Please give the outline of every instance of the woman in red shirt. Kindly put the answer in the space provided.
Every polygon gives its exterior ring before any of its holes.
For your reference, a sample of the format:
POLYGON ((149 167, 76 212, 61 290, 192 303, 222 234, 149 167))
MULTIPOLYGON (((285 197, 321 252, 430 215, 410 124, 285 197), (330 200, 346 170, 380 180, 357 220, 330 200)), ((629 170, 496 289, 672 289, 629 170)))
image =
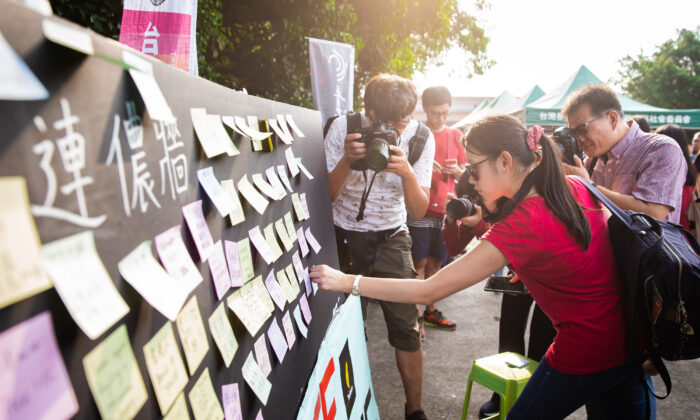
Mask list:
POLYGON ((617 418, 645 418, 646 394, 634 368, 626 363, 622 297, 613 254, 609 240, 606 218, 599 204, 578 180, 564 178, 555 146, 538 125, 527 130, 518 119, 506 115, 488 116, 476 123, 466 135, 470 180, 481 199, 487 219, 493 225, 475 248, 425 281, 408 279, 356 278, 325 266, 311 268, 311 278, 325 290, 350 292, 354 285, 362 296, 399 302, 426 303, 438 300, 479 282, 504 265, 510 264, 542 310, 551 320, 557 335, 507 418, 561 419, 593 398, 599 396, 608 414, 617 418))

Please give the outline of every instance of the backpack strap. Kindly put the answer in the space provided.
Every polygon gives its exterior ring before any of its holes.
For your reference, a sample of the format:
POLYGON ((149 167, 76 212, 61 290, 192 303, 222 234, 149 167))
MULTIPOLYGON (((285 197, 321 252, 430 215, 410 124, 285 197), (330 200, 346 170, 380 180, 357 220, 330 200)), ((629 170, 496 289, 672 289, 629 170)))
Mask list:
POLYGON ((408 162, 412 167, 420 157, 423 151, 426 142, 430 135, 430 129, 426 125, 419 121, 419 125, 414 136, 410 140, 409 147, 408 162))
MULTIPOLYGON (((361 114, 357 112, 350 111, 347 115, 347 133, 354 133, 359 131, 362 127, 361 114)), ((339 116, 336 115, 328 118, 325 123, 323 129, 323 138, 325 138, 332 124, 339 116)))

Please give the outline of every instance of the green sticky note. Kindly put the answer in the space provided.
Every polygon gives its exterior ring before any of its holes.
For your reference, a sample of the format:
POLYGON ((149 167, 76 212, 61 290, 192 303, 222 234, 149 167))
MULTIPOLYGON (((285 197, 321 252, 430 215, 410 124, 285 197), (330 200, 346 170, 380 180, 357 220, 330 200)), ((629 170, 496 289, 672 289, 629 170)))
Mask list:
POLYGON ((211 333, 220 351, 226 367, 229 367, 232 361, 238 346, 236 339, 229 321, 226 315, 224 304, 222 301, 208 319, 211 333))
POLYGON ((93 395, 102 418, 109 419, 131 419, 137 414, 148 398, 147 392, 132 349, 125 324, 122 324, 83 358, 83 363, 89 387, 93 395))
POLYGON ((250 280, 255 276, 250 245, 250 241, 247 237, 237 242, 237 245, 239 253, 239 260, 244 283, 250 280))
POLYGON ((180 340, 185 354, 190 376, 194 373, 208 351, 209 347, 207 337, 197 301, 197 297, 193 296, 185 305, 177 317, 176 323, 180 340))
POLYGON ((224 414, 221 405, 213 388, 208 369, 206 367, 203 372, 188 394, 193 413, 196 420, 220 420, 224 419, 224 414))
POLYGON ((179 352, 175 338, 174 331, 170 322, 167 322, 146 344, 143 349, 147 368, 149 373, 162 414, 167 413, 169 408, 186 385, 189 379, 179 352))
POLYGON ((174 403, 167 414, 162 420, 190 420, 189 411, 188 413, 187 404, 184 395, 185 394, 181 392, 176 399, 174 403))

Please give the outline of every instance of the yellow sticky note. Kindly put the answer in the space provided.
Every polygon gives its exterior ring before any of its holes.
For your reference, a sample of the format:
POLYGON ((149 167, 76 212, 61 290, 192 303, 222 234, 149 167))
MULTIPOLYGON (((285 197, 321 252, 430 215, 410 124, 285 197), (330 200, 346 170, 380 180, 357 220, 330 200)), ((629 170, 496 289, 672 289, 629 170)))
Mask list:
POLYGON ((189 411, 188 413, 187 404, 184 395, 184 393, 180 393, 167 414, 162 420, 190 420, 189 411))
POLYGON ((180 339, 185 355, 190 375, 193 375, 209 349, 207 337, 198 304, 196 294, 187 302, 177 317, 176 323, 180 339))
POLYGON ((177 346, 175 339, 174 331, 170 322, 167 322, 146 344, 143 349, 147 368, 149 373, 162 414, 167 413, 170 407, 177 397, 182 392, 188 381, 188 377, 177 346))
POLYGON ((238 346, 237 342, 230 323, 226 314, 223 302, 222 302, 208 319, 211 333, 220 351, 226 367, 229 367, 232 361, 238 346))
POLYGON ((131 419, 137 414, 148 399, 147 392, 133 352, 127 332, 126 326, 122 324, 83 358, 83 363, 89 387, 96 402, 99 411, 102 418, 111 419, 131 419))
POLYGON ((0 183, 0 247, 0 309, 50 288, 51 284, 42 266, 40 252, 40 240, 32 217, 30 213, 26 182, 23 177, 2 177, 0 183))
POLYGON ((241 267, 241 271, 243 278, 244 283, 250 280, 254 277, 254 269, 251 250, 250 245, 250 241, 247 237, 237 242, 237 244, 239 255, 239 260, 241 267))
POLYGON ((306 213, 305 213, 298 193, 294 192, 291 196, 293 206, 297 220, 298 221, 302 221, 306 219, 307 218, 306 213))
POLYGON ((209 373, 208 368, 206 368, 188 394, 193 413, 196 420, 220 420, 224 419, 224 414, 220 403, 214 390, 209 373))

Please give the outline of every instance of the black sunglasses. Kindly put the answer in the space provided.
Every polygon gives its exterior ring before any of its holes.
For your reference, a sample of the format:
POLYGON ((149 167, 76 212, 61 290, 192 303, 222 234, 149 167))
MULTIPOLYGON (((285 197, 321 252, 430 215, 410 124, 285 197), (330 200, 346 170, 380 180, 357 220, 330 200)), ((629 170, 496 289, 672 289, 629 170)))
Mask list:
POLYGON ((476 169, 477 166, 485 162, 491 158, 488 157, 474 164, 469 164, 465 165, 465 169, 469 171, 469 174, 471 178, 475 181, 479 181, 479 175, 477 170, 476 169))

